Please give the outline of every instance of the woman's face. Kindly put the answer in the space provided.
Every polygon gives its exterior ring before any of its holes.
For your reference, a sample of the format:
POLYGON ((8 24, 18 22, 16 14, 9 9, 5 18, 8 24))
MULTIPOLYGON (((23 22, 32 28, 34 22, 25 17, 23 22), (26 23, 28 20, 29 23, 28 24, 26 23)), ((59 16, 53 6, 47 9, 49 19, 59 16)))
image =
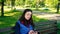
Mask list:
POLYGON ((32 13, 29 11, 30 12, 26 12, 25 15, 25 19, 28 20, 31 18, 32 13))

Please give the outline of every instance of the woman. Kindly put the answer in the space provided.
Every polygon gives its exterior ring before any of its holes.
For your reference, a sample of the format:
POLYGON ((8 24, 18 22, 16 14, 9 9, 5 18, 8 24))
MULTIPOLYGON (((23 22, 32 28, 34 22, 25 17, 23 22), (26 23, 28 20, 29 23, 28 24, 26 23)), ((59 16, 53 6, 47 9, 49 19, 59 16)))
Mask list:
POLYGON ((34 31, 34 26, 32 16, 32 10, 30 9, 25 9, 20 19, 17 21, 15 29, 15 34, 36 34, 38 33, 34 31))

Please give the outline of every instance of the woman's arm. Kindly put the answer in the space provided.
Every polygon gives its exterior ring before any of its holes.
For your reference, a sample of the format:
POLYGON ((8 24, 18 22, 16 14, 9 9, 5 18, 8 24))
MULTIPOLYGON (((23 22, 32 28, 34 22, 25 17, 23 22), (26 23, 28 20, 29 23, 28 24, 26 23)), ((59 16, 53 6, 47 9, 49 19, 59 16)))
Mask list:
POLYGON ((20 27, 18 23, 16 23, 15 28, 15 34, 20 34, 20 27))

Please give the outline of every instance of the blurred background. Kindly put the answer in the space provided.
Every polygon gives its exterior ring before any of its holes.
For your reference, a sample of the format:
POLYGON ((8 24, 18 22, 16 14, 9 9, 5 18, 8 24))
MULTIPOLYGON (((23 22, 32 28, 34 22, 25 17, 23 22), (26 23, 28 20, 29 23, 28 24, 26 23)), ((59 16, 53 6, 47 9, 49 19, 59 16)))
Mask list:
MULTIPOLYGON (((12 32, 11 28, 15 26, 15 24, 19 18, 22 14, 22 13, 24 10, 25 9, 29 9, 33 10, 33 19, 34 23, 37 22, 37 23, 40 22, 38 23, 42 22, 40 23, 45 22, 47 23, 48 22, 52 24, 53 23, 49 22, 54 20, 56 23, 57 30, 57 34, 60 34, 60 0, 0 0, 0 34, 6 34, 12 32), (49 20, 51 21, 48 21, 49 20)), ((36 28, 37 28, 37 27, 36 26, 36 28)))

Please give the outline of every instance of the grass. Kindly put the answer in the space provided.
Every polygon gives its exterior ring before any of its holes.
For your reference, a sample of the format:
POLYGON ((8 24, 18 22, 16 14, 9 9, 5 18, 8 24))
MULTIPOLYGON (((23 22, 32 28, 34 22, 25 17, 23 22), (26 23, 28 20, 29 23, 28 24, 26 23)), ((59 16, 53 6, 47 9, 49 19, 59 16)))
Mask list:
POLYGON ((22 13, 22 12, 14 10, 10 10, 12 11, 7 11, 5 12, 3 18, 1 15, 0 18, 0 28, 6 28, 4 27, 14 26, 14 25, 19 18, 22 13), (15 11, 15 12, 14 13, 14 11, 15 11))
POLYGON ((41 18, 37 18, 37 17, 33 15, 33 21, 36 22, 45 22, 49 20, 47 19, 41 18))

